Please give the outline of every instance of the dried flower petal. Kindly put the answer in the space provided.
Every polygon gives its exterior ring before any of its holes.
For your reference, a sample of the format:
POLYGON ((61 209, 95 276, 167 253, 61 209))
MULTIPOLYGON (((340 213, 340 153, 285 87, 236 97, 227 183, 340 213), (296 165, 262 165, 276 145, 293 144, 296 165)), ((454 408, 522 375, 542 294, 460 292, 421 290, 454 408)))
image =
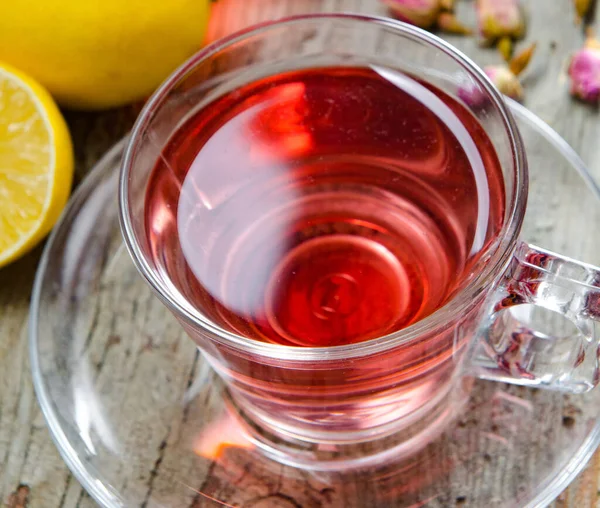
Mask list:
POLYGON ((526 68, 530 62, 537 45, 538 44, 534 43, 515 56, 509 63, 509 68, 514 75, 517 76, 521 74, 526 68))
POLYGON ((492 43, 500 41, 500 50, 507 61, 512 53, 512 40, 524 37, 526 27, 523 12, 519 0, 478 0, 476 5, 479 29, 481 35, 486 42, 492 43))
POLYGON ((574 54, 570 63, 568 72, 571 79, 571 94, 587 102, 596 103, 600 100, 600 42, 590 37, 586 42, 585 46, 574 54))
POLYGON ((390 7, 395 16, 402 20, 423 28, 429 28, 434 25, 441 11, 441 4, 440 0, 384 0, 386 4, 390 7))

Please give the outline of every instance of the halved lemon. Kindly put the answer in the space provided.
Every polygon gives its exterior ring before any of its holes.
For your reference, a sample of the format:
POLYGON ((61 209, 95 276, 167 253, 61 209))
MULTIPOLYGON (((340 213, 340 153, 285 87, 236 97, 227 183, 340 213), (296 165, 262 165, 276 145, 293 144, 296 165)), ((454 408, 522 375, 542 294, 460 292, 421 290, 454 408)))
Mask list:
POLYGON ((74 162, 72 145, 67 125, 51 96, 43 87, 21 72, 0 62, 0 267, 20 257, 35 246, 50 230, 57 220, 68 198, 72 182, 74 162))

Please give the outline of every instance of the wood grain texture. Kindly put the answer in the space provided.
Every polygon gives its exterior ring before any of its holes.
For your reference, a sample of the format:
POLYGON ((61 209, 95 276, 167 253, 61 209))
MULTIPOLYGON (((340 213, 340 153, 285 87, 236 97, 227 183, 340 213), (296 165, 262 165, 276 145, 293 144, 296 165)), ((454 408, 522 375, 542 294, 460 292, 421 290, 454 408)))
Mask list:
MULTIPOLYGON (((39 248, 23 259, 0 271, 0 502, 10 507, 28 506, 35 508, 86 508, 96 506, 65 466, 49 435, 33 392, 27 348, 27 320, 32 282, 41 249, 39 248)), ((556 129, 580 154, 596 178, 600 181, 600 119, 598 110, 570 99, 567 90, 566 69, 570 53, 582 44, 584 37, 580 28, 576 28, 570 0, 530 0, 529 5, 531 14, 527 42, 538 41, 539 51, 532 66, 525 75, 527 94, 525 105, 556 129)), ((379 0, 234 0, 218 0, 208 36, 215 39, 249 24, 286 15, 320 11, 349 11, 383 15, 387 12, 379 0)), ((66 113, 75 144, 77 158, 76 181, 80 181, 103 153, 129 130, 140 106, 101 113, 66 113)), ((247 475, 244 485, 256 496, 242 506, 262 507, 327 506, 343 506, 343 496, 358 496, 367 508, 374 501, 368 488, 361 490, 350 484, 342 494, 321 491, 303 479, 278 490, 275 486, 253 481, 252 475, 247 475)), ((562 508, 598 507, 598 484, 600 472, 600 451, 585 471, 553 505, 562 508)), ((121 311, 128 314, 124 322, 152 319, 155 301, 136 301, 135 296, 107 293, 107 298, 118 296, 131 304, 121 311)), ((492 51, 480 48, 474 38, 449 37, 450 41, 457 45, 480 64, 499 63, 500 57, 492 51)), ((177 351, 175 343, 166 345, 182 362, 182 377, 168 382, 183 384, 195 367, 193 359, 177 351)), ((464 0, 458 5, 461 18, 473 23, 473 0, 464 0)), ((230 471, 213 474, 211 491, 217 492, 226 485, 218 482, 219 474, 226 478, 230 471)), ((126 378, 114 378, 107 372, 101 383, 127 382, 126 378)), ((210 506, 204 499, 191 496, 192 507, 210 506)), ((132 333, 116 324, 114 337, 132 333)), ((164 466, 177 458, 168 454, 159 456, 164 466)), ((149 345, 141 339, 130 347, 142 350, 149 345)), ((143 428, 135 427, 122 432, 144 432, 143 428)), ((132 365, 121 365, 125 377, 132 365)), ((153 488, 167 490, 168 486, 157 483, 153 488)), ((94 355, 111 354, 99 349, 94 355)), ((148 460, 160 460, 158 455, 148 460)), ((148 436, 160 440, 160 436, 148 436)))

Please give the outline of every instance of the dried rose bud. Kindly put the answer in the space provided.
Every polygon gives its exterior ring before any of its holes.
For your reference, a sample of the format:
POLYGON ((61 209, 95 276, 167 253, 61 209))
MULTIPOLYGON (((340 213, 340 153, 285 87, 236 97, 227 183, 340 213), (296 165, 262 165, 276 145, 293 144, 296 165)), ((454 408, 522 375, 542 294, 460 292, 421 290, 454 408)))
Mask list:
POLYGON ((519 0, 477 0, 477 11, 479 27, 482 36, 488 39, 498 39, 507 36, 517 39, 523 36, 525 32, 525 22, 522 9, 519 0))
POLYGON ((410 23, 422 28, 428 29, 436 25, 443 31, 456 34, 470 34, 471 30, 464 26, 457 20, 452 12, 454 7, 454 0, 384 0, 396 17, 402 20, 410 23))
POLYGON ((571 85, 570 90, 572 95, 577 97, 587 102, 596 103, 600 100, 600 42, 591 37, 586 42, 584 47, 575 53, 572 58, 569 67, 568 72, 571 79, 571 85))
MULTIPOLYGON (((520 101, 523 97, 523 89, 518 78, 505 64, 493 66, 488 66, 483 69, 485 73, 499 91, 503 94, 513 99, 520 101)), ((472 84, 467 87, 463 87, 458 90, 458 96, 466 105, 472 108, 479 108, 484 106, 488 101, 484 91, 472 84)))
POLYGON ((384 0, 386 4, 390 7, 395 16, 402 20, 423 28, 430 28, 435 24, 441 11, 441 4, 440 0, 384 0))
POLYGON ((499 91, 503 94, 515 100, 522 100, 523 96, 523 89, 517 76, 507 67, 503 65, 499 65, 497 66, 489 66, 484 68, 484 71, 499 91))
POLYGON ((478 0, 476 5, 479 29, 481 35, 487 43, 497 43, 500 51, 508 61, 512 53, 512 41, 524 37, 526 26, 522 8, 519 0, 478 0))
MULTIPOLYGON (((512 58, 508 65, 505 64, 485 67, 484 71, 499 91, 503 94, 515 100, 521 100, 523 97, 523 88, 518 77, 527 67, 536 48, 536 44, 533 44, 512 58)), ((471 87, 470 89, 464 88, 459 91, 459 97, 468 105, 472 107, 479 107, 485 103, 485 97, 483 93, 480 89, 471 87)))

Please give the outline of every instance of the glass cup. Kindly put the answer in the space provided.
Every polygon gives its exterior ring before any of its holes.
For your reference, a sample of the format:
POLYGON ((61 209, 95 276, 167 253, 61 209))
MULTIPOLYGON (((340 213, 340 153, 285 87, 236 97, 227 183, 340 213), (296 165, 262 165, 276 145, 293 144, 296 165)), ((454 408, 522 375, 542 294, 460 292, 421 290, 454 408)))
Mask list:
POLYGON ((520 135, 501 96, 477 66, 449 44, 425 31, 390 19, 334 14, 296 17, 255 27, 221 40, 202 50, 174 73, 149 100, 136 123, 122 166, 119 194, 122 232, 137 268, 195 342, 225 384, 225 394, 248 435, 267 454, 283 462, 324 469, 363 466, 391 457, 410 455, 434 439, 462 409, 473 376, 522 385, 580 393, 592 389, 599 382, 600 271, 594 267, 551 253, 518 239, 526 207, 528 184, 526 160, 520 135), (506 215, 502 227, 480 259, 465 276, 465 285, 451 300, 429 316, 400 331, 368 341, 333 347, 294 347, 261 342, 226 331, 192 305, 153 260, 145 222, 145 197, 150 174, 166 143, 188 117, 219 97, 253 81, 285 71, 334 66, 368 66, 393 76, 409 75, 432 85, 464 104, 485 128, 499 158, 504 178, 506 215), (554 337, 517 319, 520 305, 529 305, 558 314, 575 324, 573 332, 554 337))

